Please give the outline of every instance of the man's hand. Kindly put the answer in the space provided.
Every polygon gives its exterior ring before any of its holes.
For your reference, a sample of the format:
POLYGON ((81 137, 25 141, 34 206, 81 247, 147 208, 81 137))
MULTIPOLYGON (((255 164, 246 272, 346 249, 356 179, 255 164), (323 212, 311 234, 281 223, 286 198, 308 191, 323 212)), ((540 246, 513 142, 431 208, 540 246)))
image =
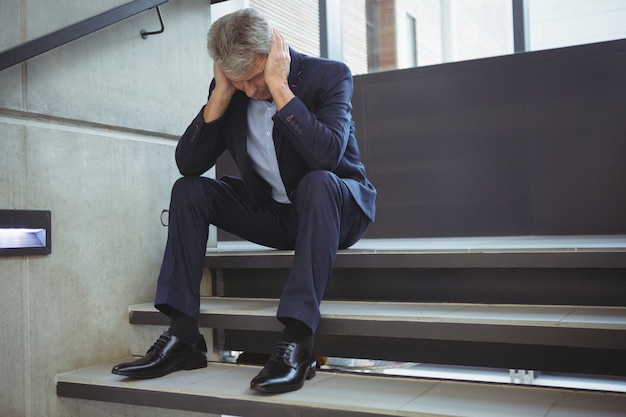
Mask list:
POLYGON ((215 91, 220 95, 228 97, 233 95, 236 89, 229 78, 225 74, 221 68, 215 62, 213 67, 214 71, 214 77, 216 84, 215 91))
POLYGON ((216 63, 214 63, 214 77, 216 85, 210 96, 205 108, 204 106, 203 117, 206 124, 221 117, 225 112, 236 89, 230 80, 216 63))
POLYGON ((290 59, 289 47, 280 33, 276 29, 272 29, 272 43, 270 52, 264 70, 264 76, 265 82, 269 89, 278 111, 294 97, 289 87, 288 80, 291 58, 290 59))

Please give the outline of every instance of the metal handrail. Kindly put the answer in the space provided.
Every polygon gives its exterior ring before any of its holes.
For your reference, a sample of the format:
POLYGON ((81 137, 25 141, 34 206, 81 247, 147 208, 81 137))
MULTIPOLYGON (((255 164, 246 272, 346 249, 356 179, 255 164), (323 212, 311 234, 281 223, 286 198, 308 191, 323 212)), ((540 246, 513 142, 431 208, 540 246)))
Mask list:
POLYGON ((167 2, 169 0, 136 0, 129 3, 122 5, 110 10, 35 39, 24 43, 0 53, 0 71, 15 65, 60 46, 130 17, 144 11, 151 9, 167 2))

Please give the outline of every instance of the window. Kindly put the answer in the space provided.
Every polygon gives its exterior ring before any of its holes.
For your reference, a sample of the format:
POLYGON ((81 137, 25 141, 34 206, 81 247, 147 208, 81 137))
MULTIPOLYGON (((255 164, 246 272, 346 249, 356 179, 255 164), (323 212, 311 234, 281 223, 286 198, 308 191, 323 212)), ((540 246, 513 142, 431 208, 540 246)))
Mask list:
POLYGON ((626 38, 626 0, 375 0, 295 0, 289 3, 298 13, 284 13, 284 0, 231 0, 212 5, 212 18, 243 7, 255 7, 268 16, 274 25, 283 32, 289 44, 302 53, 318 56, 328 50, 340 51, 342 61, 349 65, 354 75, 417 66, 422 66, 510 54, 514 53, 514 31, 523 30, 525 42, 521 51, 530 51, 626 38), (320 39, 340 43, 336 47, 320 48, 320 39), (332 21, 319 22, 328 18, 328 14, 319 11, 332 10, 332 21), (513 28, 517 14, 522 24, 513 28), (319 35, 324 27, 328 32, 325 37, 319 35))
POLYGON ((378 72, 378 47, 377 42, 378 36, 377 29, 376 6, 376 0, 368 0, 366 11, 367 41, 368 63, 368 67, 371 72, 378 72))
POLYGON ((407 35, 407 59, 408 57, 407 66, 409 67, 413 67, 417 66, 417 27, 416 20, 414 17, 407 13, 406 17, 407 29, 406 27, 407 35))
POLYGON ((626 37, 626 1, 622 0, 526 0, 528 21, 527 25, 529 32, 527 50, 533 51, 620 39, 626 37))

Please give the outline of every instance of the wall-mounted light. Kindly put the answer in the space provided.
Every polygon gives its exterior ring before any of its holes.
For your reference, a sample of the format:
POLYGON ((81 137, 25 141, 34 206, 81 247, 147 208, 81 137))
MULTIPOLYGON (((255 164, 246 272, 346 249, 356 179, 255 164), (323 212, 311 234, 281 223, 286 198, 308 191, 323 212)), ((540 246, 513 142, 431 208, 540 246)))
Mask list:
POLYGON ((44 210, 0 210, 0 256, 14 256, 43 255, 51 253, 51 212, 44 210))

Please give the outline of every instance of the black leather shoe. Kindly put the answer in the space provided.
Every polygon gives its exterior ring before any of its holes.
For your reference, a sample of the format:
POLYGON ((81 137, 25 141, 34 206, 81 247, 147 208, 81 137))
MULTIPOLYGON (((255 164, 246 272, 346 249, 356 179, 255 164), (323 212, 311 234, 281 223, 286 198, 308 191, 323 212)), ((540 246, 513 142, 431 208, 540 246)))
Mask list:
POLYGON ((194 344, 186 343, 165 331, 147 352, 145 356, 135 361, 117 365, 112 369, 112 373, 135 378, 154 378, 163 376, 175 371, 202 368, 207 366, 207 350, 206 343, 203 336, 194 344))
POLYGON ((315 376, 316 368, 316 360, 312 353, 304 350, 298 343, 278 342, 272 355, 264 367, 260 372, 251 382, 251 389, 261 392, 268 393, 278 393, 292 391, 300 389, 303 385, 305 380, 310 380, 315 376))

